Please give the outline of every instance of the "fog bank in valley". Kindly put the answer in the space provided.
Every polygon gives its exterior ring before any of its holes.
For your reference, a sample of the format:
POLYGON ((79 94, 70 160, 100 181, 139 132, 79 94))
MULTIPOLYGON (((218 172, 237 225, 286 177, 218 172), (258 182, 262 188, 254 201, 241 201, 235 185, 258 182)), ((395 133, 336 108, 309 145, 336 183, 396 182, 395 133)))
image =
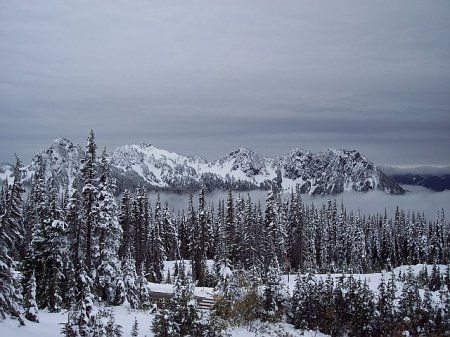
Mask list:
MULTIPOLYGON (((403 195, 389 195, 383 192, 375 191, 371 191, 366 193, 348 192, 333 196, 318 196, 302 195, 303 202, 308 205, 314 203, 315 207, 320 207, 329 200, 336 199, 339 205, 343 202, 347 210, 359 211, 365 215, 381 213, 386 209, 389 217, 393 216, 397 206, 405 211, 424 213, 426 218, 430 220, 435 219, 438 213, 443 209, 446 214, 450 214, 450 191, 436 192, 421 187, 405 185, 404 187, 408 192, 403 195)), ((176 214, 180 211, 187 209, 189 195, 185 194, 165 193, 160 193, 160 197, 162 204, 167 202, 170 209, 174 210, 176 214)), ((261 206, 264 210, 267 192, 263 191, 252 191, 250 192, 233 192, 233 199, 236 200, 239 195, 246 199, 249 194, 254 203, 261 202, 261 206)), ((217 210, 218 201, 227 199, 227 192, 223 191, 217 191, 210 193, 206 193, 206 203, 212 203, 217 210)), ((149 197, 153 209, 157 198, 157 193, 152 192, 149 197)), ((198 207, 198 194, 193 194, 194 207, 198 207)), ((289 197, 290 193, 288 190, 283 193, 283 198, 289 197)))

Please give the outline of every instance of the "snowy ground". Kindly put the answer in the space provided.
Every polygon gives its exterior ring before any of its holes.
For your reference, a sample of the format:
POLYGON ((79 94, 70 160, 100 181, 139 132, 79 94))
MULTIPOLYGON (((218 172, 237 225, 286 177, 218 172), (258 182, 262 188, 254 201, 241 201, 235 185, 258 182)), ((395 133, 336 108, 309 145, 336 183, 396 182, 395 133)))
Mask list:
MULTIPOLYGON (((40 311, 39 315, 40 323, 26 322, 26 326, 22 327, 17 327, 17 321, 7 320, 0 323, 0 336, 5 337, 61 337, 60 330, 67 317, 67 313, 49 313, 45 311, 40 311)), ((317 332, 307 332, 302 335, 300 331, 294 329, 292 325, 287 324, 269 325, 257 322, 250 327, 237 327, 228 330, 232 337, 277 337, 288 331, 293 337, 303 336, 308 337, 314 336, 319 337, 327 336, 317 332)), ((139 325, 139 337, 153 337, 151 330, 151 326, 154 315, 143 311, 131 310, 121 306, 111 308, 114 312, 116 323, 122 325, 123 336, 126 337, 130 336, 133 323, 136 317, 139 325)))
MULTIPOLYGON (((22 327, 18 327, 17 321, 7 320, 0 322, 0 337, 52 337, 61 336, 60 331, 62 326, 61 323, 65 323, 67 319, 67 312, 57 313, 50 313, 46 311, 40 311, 39 314, 40 323, 33 323, 26 320, 26 326, 22 327)), ((256 322, 248 327, 235 327, 228 330, 232 337, 274 337, 289 333, 291 337, 303 336, 310 337, 314 336, 319 337, 324 337, 325 335, 318 332, 305 332, 303 335, 300 330, 295 330, 292 325, 282 323, 275 325, 269 325, 256 322)), ((116 322, 122 326, 123 336, 130 336, 132 326, 136 317, 139 325, 139 337, 152 337, 151 326, 154 315, 146 311, 132 310, 120 305, 120 307, 108 307, 109 310, 113 310, 116 322)), ((372 291, 376 292, 383 273, 374 273, 372 274, 355 274, 354 277, 362 280, 366 279, 372 291)), ((163 292, 172 292, 172 285, 168 284, 151 284, 151 290, 163 292)), ((284 275, 284 280, 290 292, 292 292, 295 286, 296 274, 284 275)), ((194 293, 198 296, 207 297, 211 297, 213 290, 212 288, 197 287, 194 293)), ((397 277, 400 271, 404 275, 407 271, 409 266, 404 266, 393 269, 397 277)), ((412 267, 414 273, 418 274, 424 265, 416 265, 412 267)), ((167 261, 165 268, 173 268, 174 262, 167 261)), ((390 272, 385 272, 385 278, 386 282, 390 277, 390 272)), ((397 282, 397 291, 401 292, 401 282, 397 282)), ((439 266, 442 274, 446 269, 446 265, 439 266)), ((326 278, 325 274, 317 274, 317 277, 326 278)), ((332 274, 332 277, 337 278, 343 274, 332 274)), ((428 270, 430 274, 432 266, 428 265, 428 270)))
MULTIPOLYGON (((382 273, 360 274, 353 274, 353 277, 362 281, 367 280, 369 287, 373 292, 377 293, 379 291, 377 289, 381 281, 382 275, 384 274, 385 283, 387 282, 391 276, 391 272, 385 271, 382 273)), ((283 278, 284 282, 292 295, 293 289, 294 291, 297 274, 290 274, 289 276, 284 274, 283 278)), ((400 273, 403 275, 407 273, 410 266, 401 266, 393 269, 396 276, 400 273)), ((424 264, 411 265, 411 267, 414 275, 418 275, 423 268, 424 264)), ((446 265, 437 265, 440 270, 441 275, 446 271, 447 267, 446 265)), ((401 291, 402 287, 402 282, 396 281, 397 291, 401 291)), ((331 274, 335 281, 344 274, 340 273, 338 274, 331 274)), ((324 279, 327 277, 327 274, 316 274, 316 278, 317 277, 324 279)), ((433 266, 431 265, 427 265, 428 274, 432 274, 431 273, 433 266)))
MULTIPOLYGON (((3 337, 57 337, 55 336, 61 337, 60 331, 62 326, 61 323, 65 323, 67 320, 67 312, 57 313, 50 313, 46 311, 40 311, 39 314, 40 323, 33 323, 26 320, 26 326, 22 327, 17 327, 17 322, 9 320, 1 323, 0 328, 0 335, 3 337)), ((136 317, 139 323, 139 336, 145 336, 149 337, 153 335, 150 330, 151 325, 154 315, 148 313, 143 311, 131 310, 121 306, 108 308, 109 309, 113 310, 116 323, 122 325, 123 336, 130 336, 132 326, 136 317)))

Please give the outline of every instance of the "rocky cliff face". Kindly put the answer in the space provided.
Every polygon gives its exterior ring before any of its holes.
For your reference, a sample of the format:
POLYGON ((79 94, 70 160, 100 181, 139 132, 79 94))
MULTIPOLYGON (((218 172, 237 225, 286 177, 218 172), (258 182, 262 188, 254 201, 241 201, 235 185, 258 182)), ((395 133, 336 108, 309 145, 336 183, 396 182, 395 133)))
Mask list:
MULTIPOLYGON (((241 148, 215 161, 209 162, 197 156, 189 157, 163 150, 147 144, 134 144, 117 147, 110 155, 112 171, 121 189, 141 184, 148 188, 162 189, 180 192, 192 191, 204 185, 211 189, 217 188, 250 189, 266 188, 275 182, 283 188, 288 189, 298 185, 303 193, 318 195, 336 194, 346 191, 359 191, 380 190, 390 194, 401 194, 405 191, 360 153, 353 150, 335 150, 329 149, 316 153, 300 149, 295 149, 287 154, 271 158, 264 157, 249 149, 241 148)), ((48 175, 53 173, 62 186, 66 186, 77 173, 84 149, 65 139, 58 139, 46 150, 40 152, 46 162, 48 175)), ((36 168, 37 154, 26 168, 26 178, 30 180, 36 168)), ((0 171, 0 177, 7 177, 10 167, 5 164, 0 171)))

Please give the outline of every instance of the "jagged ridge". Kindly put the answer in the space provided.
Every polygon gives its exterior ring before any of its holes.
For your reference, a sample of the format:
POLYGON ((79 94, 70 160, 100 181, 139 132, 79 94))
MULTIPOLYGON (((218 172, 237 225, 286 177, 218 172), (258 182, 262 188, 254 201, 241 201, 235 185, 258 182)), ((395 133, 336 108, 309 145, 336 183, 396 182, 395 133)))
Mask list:
MULTIPOLYGON (((117 180, 119 191, 139 185, 143 185, 149 189, 163 189, 182 193, 195 190, 204 184, 209 190, 230 188, 241 190, 248 190, 269 187, 275 180, 284 190, 299 185, 302 193, 317 195, 337 194, 346 191, 359 191, 380 190, 390 194, 403 194, 404 190, 356 150, 337 150, 329 149, 316 153, 300 149, 295 149, 287 154, 273 158, 264 157, 248 148, 240 148, 217 160, 209 162, 198 156, 188 157, 157 148, 148 144, 134 144, 118 147, 109 155, 113 174, 117 180)), ((78 170, 83 151, 79 145, 75 145, 66 139, 59 138, 46 150, 40 152, 47 164, 47 174, 54 173, 62 186, 67 186, 78 170)), ((26 168, 27 178, 29 180, 36 169, 37 154, 26 168)), ((5 165, 3 176, 7 176, 8 170, 5 165)))

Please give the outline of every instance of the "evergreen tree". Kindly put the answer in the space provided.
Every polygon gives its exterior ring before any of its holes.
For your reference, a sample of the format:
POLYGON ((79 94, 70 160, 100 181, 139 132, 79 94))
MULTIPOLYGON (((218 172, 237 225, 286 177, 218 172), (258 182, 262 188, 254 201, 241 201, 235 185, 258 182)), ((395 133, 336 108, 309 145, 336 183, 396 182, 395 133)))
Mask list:
POLYGON ((193 255, 192 258, 192 271, 193 277, 199 286, 203 286, 205 281, 206 267, 206 255, 207 233, 207 218, 206 214, 204 194, 203 188, 199 193, 199 199, 198 220, 194 225, 192 229, 191 235, 192 245, 193 249, 192 250, 193 255))
POLYGON ((399 321, 406 318, 410 321, 411 327, 415 331, 417 328, 419 310, 421 307, 422 302, 420 297, 419 292, 418 286, 415 280, 415 277, 410 266, 407 272, 403 288, 398 302, 398 311, 397 316, 399 321))
POLYGON ((161 206, 158 198, 155 206, 154 215, 154 220, 152 225, 150 229, 149 242, 149 267, 150 281, 158 283, 162 281, 163 279, 162 271, 164 267, 164 262, 166 259, 166 252, 164 247, 164 243, 163 239, 161 235, 162 231, 162 221, 161 206))
POLYGON ((127 252, 131 251, 132 232, 133 232, 131 220, 131 199, 129 191, 125 190, 121 199, 120 208, 118 216, 119 223, 122 229, 123 236, 119 250, 118 254, 120 260, 124 259, 127 252))
POLYGON ((346 331, 346 326, 347 322, 346 315, 347 306, 344 293, 345 289, 344 288, 344 276, 341 276, 336 283, 336 285, 333 291, 333 309, 332 313, 333 317, 333 322, 330 333, 332 337, 342 336, 346 331))
POLYGON ((26 289, 26 294, 24 299, 25 305, 25 318, 30 321, 38 323, 39 322, 38 309, 36 301, 36 281, 34 273, 33 273, 28 282, 26 289))
POLYGON ((274 322, 279 321, 283 313, 283 309, 287 306, 285 302, 287 293, 285 288, 282 282, 281 275, 281 271, 279 267, 276 255, 274 255, 267 274, 267 281, 265 282, 265 286, 263 296, 263 307, 262 318, 267 321, 274 322))
POLYGON ((16 261, 15 259, 18 255, 17 245, 22 239, 21 235, 23 227, 23 217, 22 213, 23 207, 22 197, 21 196, 24 191, 22 184, 22 168, 20 160, 16 157, 16 164, 13 170, 13 183, 9 191, 8 199, 3 212, 0 216, 0 319, 4 319, 7 317, 12 317, 18 319, 20 324, 24 325, 21 313, 22 303, 22 298, 18 276, 16 270, 16 261))
POLYGON ((139 326, 136 316, 133 324, 131 333, 131 337, 138 337, 139 333, 139 326))
MULTIPOLYGON (((140 269, 144 264, 145 266, 146 250, 148 244, 150 220, 149 217, 149 207, 147 195, 143 188, 141 187, 137 189, 133 200, 131 212, 131 217, 133 225, 133 239, 132 250, 136 265, 136 271, 140 273, 140 269)), ((159 239, 162 240, 162 235, 163 231, 162 226, 162 221, 160 209, 159 194, 158 197, 157 206, 158 210, 155 210, 155 224, 158 225, 159 235, 159 239)))
POLYGON ((362 282, 359 281, 352 284, 356 286, 355 293, 350 287, 348 294, 353 294, 353 297, 349 295, 351 306, 351 326, 349 332, 349 336, 361 336, 359 337, 371 336, 373 332, 373 323, 375 311, 375 306, 373 301, 374 295, 370 290, 366 281, 362 282))
POLYGON ((90 272, 93 271, 93 254, 95 254, 94 250, 97 244, 94 235, 94 228, 97 221, 99 211, 97 206, 98 190, 98 177, 96 153, 96 148, 94 132, 91 130, 90 134, 88 138, 85 153, 81 163, 82 187, 83 219, 85 231, 85 246, 84 250, 87 270, 90 272))
POLYGON ((354 234, 351 254, 352 262, 352 271, 356 273, 362 273, 366 268, 366 248, 364 234, 362 228, 359 211, 358 212, 355 221, 352 225, 354 234))
POLYGON ((173 215, 169 209, 168 203, 166 202, 162 210, 161 229, 161 237, 163 242, 164 250, 166 253, 166 259, 172 260, 176 258, 177 252, 177 236, 174 218, 173 219, 173 215))
POLYGON ((67 226, 64 220, 63 212, 59 204, 58 189, 55 178, 52 176, 48 182, 47 192, 43 189, 44 181, 40 179, 36 180, 34 199, 36 203, 34 220, 35 222, 32 229, 32 241, 26 259, 22 262, 23 277, 22 282, 24 285, 28 284, 31 274, 35 273, 37 281, 36 298, 37 303, 40 308, 48 308, 49 312, 59 312, 63 306, 63 289, 65 282, 65 264, 69 263, 69 259, 68 244, 66 238, 67 226))
MULTIPOLYGON (((28 259, 30 251, 33 233, 33 227, 43 219, 39 218, 43 215, 41 207, 43 207, 45 202, 46 186, 45 182, 46 182, 45 176, 46 170, 45 162, 41 154, 36 155, 36 170, 32 178, 30 193, 24 210, 24 235, 23 255, 20 257, 24 260, 28 259)), ((31 271, 24 271, 28 275, 25 275, 25 279, 29 279, 31 271)))
POLYGON ((202 336, 196 333, 197 324, 199 319, 199 313, 196 302, 193 296, 195 285, 188 279, 184 281, 178 277, 175 279, 174 290, 174 294, 170 301, 168 310, 162 310, 156 315, 152 325, 152 330, 156 337, 168 336, 175 337, 190 336, 188 335, 202 336))
POLYGON ((188 278, 184 280, 176 276, 174 284, 174 292, 167 309, 160 310, 155 317, 152 326, 152 331, 156 337, 166 336, 175 337, 189 336, 204 337, 221 337, 223 328, 213 313, 208 318, 203 316, 202 312, 198 308, 197 302, 193 294, 195 287, 194 283, 188 278))
POLYGON ((298 275, 292 297, 291 304, 290 323, 293 324, 295 328, 305 330, 317 330, 318 326, 318 315, 317 308, 318 310, 317 295, 317 285, 316 280, 313 274, 310 273, 305 276, 298 275))
POLYGON ((138 299, 139 307, 142 309, 147 309, 149 308, 151 304, 150 291, 150 287, 147 280, 143 274, 141 273, 138 277, 136 281, 136 286, 138 295, 138 299))
POLYGON ((177 243, 179 247, 178 250, 179 250, 177 258, 185 259, 189 258, 189 235, 187 225, 187 219, 186 215, 183 211, 178 221, 178 243, 177 243))
POLYGON ((292 189, 290 204, 288 220, 288 234, 287 253, 290 261, 290 265, 296 270, 302 267, 303 263, 303 256, 304 234, 303 216, 302 209, 302 200, 297 186, 296 193, 292 189))
POLYGON ((315 271, 317 267, 316 252, 316 235, 317 231, 316 229, 317 225, 315 220, 316 218, 316 211, 313 204, 308 213, 308 217, 305 222, 305 243, 304 252, 303 257, 304 255, 304 261, 303 266, 304 270, 310 272, 315 271))
POLYGON ((115 286, 120 276, 120 267, 117 257, 122 235, 122 231, 117 218, 116 206, 113 194, 114 184, 110 176, 110 171, 106 156, 106 150, 102 153, 101 166, 101 174, 98 189, 98 220, 94 227, 94 233, 98 243, 97 255, 95 257, 96 272, 94 281, 96 290, 101 299, 109 303, 113 303, 115 296, 115 286))
POLYGON ((337 269, 343 271, 347 270, 347 251, 346 247, 349 239, 348 234, 349 229, 346 223, 346 213, 343 204, 341 204, 341 209, 338 218, 337 223, 338 221, 338 227, 336 235, 336 243, 335 252, 337 269))
POLYGON ((388 219, 386 209, 382 223, 380 242, 380 258, 381 266, 390 270, 392 267, 391 254, 392 256, 393 249, 391 245, 392 241, 391 240, 390 225, 388 219))
POLYGON ((139 299, 139 292, 136 285, 137 281, 137 278, 134 260, 129 253, 125 259, 122 264, 122 275, 123 279, 119 279, 116 288, 115 304, 123 304, 130 307, 134 309, 139 308, 140 304, 139 299))
POLYGON ((30 222, 29 226, 31 230, 30 237, 30 244, 25 258, 22 262, 21 271, 22 269, 22 283, 23 289, 26 289, 32 275, 35 274, 38 280, 44 280, 37 285, 36 294, 36 300, 41 309, 46 306, 45 300, 46 296, 46 274, 46 251, 48 251, 48 242, 47 227, 50 216, 49 215, 45 175, 45 166, 41 156, 37 156, 37 168, 31 188, 31 193, 29 199, 27 221, 30 222))
POLYGON ((77 280, 75 268, 73 262, 69 257, 64 263, 64 271, 65 281, 62 285, 61 289, 62 289, 63 300, 64 308, 71 308, 76 302, 77 284, 76 280, 77 280))
POLYGON ((216 273, 217 271, 217 284, 215 290, 217 295, 217 299, 214 305, 214 310, 217 315, 225 319, 230 319, 234 305, 239 299, 241 295, 240 290, 239 283, 237 279, 237 275, 233 273, 230 261, 225 258, 218 263, 216 273))
POLYGON ((394 305, 392 297, 389 294, 385 281, 384 274, 382 274, 382 278, 378 287, 378 294, 376 306, 376 310, 374 320, 374 335, 388 336, 392 328, 392 323, 394 322, 393 307, 394 305))
POLYGON ((78 264, 82 255, 83 243, 84 234, 85 234, 82 218, 82 212, 81 199, 79 191, 78 179, 75 177, 72 182, 68 194, 68 199, 65 208, 65 217, 67 225, 67 238, 69 245, 70 257, 74 264, 78 264))
POLYGON ((101 310, 95 315, 92 332, 92 337, 120 337, 123 335, 122 330, 122 326, 115 323, 115 319, 112 311, 107 311, 101 310))
POLYGON ((152 323, 152 331, 155 337, 170 337, 175 336, 174 333, 176 331, 172 319, 171 311, 166 308, 162 308, 164 309, 158 310, 152 323))
POLYGON ((434 291, 438 291, 441 287, 441 277, 440 268, 435 264, 433 264, 432 270, 428 285, 429 290, 434 291))
POLYGON ((268 192, 266 200, 266 208, 265 212, 264 225, 265 235, 267 235, 267 243, 265 253, 264 264, 266 272, 269 267, 273 253, 277 254, 277 259, 282 259, 284 254, 282 252, 283 248, 282 243, 282 236, 277 219, 277 196, 275 190, 272 189, 268 192))
POLYGON ((319 323, 321 330, 326 334, 333 334, 333 328, 337 326, 336 321, 339 317, 339 313, 337 312, 335 304, 334 291, 334 283, 333 279, 330 274, 327 274, 327 277, 324 282, 319 295, 319 306, 318 311, 322 313, 319 319, 319 323))
POLYGON ((62 331, 63 334, 68 337, 76 337, 80 336, 87 337, 92 335, 95 321, 93 310, 93 296, 91 292, 91 281, 85 269, 83 261, 76 266, 77 282, 76 302, 69 312, 68 316, 68 320, 64 325, 62 331))
POLYGON ((418 321, 417 323, 419 331, 423 334, 427 336, 431 336, 436 329, 436 322, 435 311, 433 306, 432 295, 431 291, 425 288, 422 304, 418 311, 418 321))
POLYGON ((242 246, 241 248, 243 261, 243 265, 245 269, 249 269, 253 266, 258 266, 259 264, 256 252, 257 248, 257 242, 258 236, 257 232, 256 219, 253 211, 253 207, 250 196, 249 194, 245 203, 245 209, 243 225, 243 231, 241 237, 242 246))
POLYGON ((227 259, 229 259, 234 266, 238 263, 237 256, 238 256, 237 251, 238 247, 236 245, 236 241, 235 239, 237 235, 236 230, 234 212, 234 205, 231 191, 229 189, 226 203, 225 218, 225 246, 227 249, 226 254, 227 252, 227 259))
POLYGON ((65 222, 58 220, 54 220, 51 225, 51 229, 50 233, 48 246, 50 250, 47 255, 45 279, 46 285, 46 307, 52 312, 58 312, 63 308, 62 288, 65 281, 64 272, 64 258, 66 245, 64 240, 65 222))

